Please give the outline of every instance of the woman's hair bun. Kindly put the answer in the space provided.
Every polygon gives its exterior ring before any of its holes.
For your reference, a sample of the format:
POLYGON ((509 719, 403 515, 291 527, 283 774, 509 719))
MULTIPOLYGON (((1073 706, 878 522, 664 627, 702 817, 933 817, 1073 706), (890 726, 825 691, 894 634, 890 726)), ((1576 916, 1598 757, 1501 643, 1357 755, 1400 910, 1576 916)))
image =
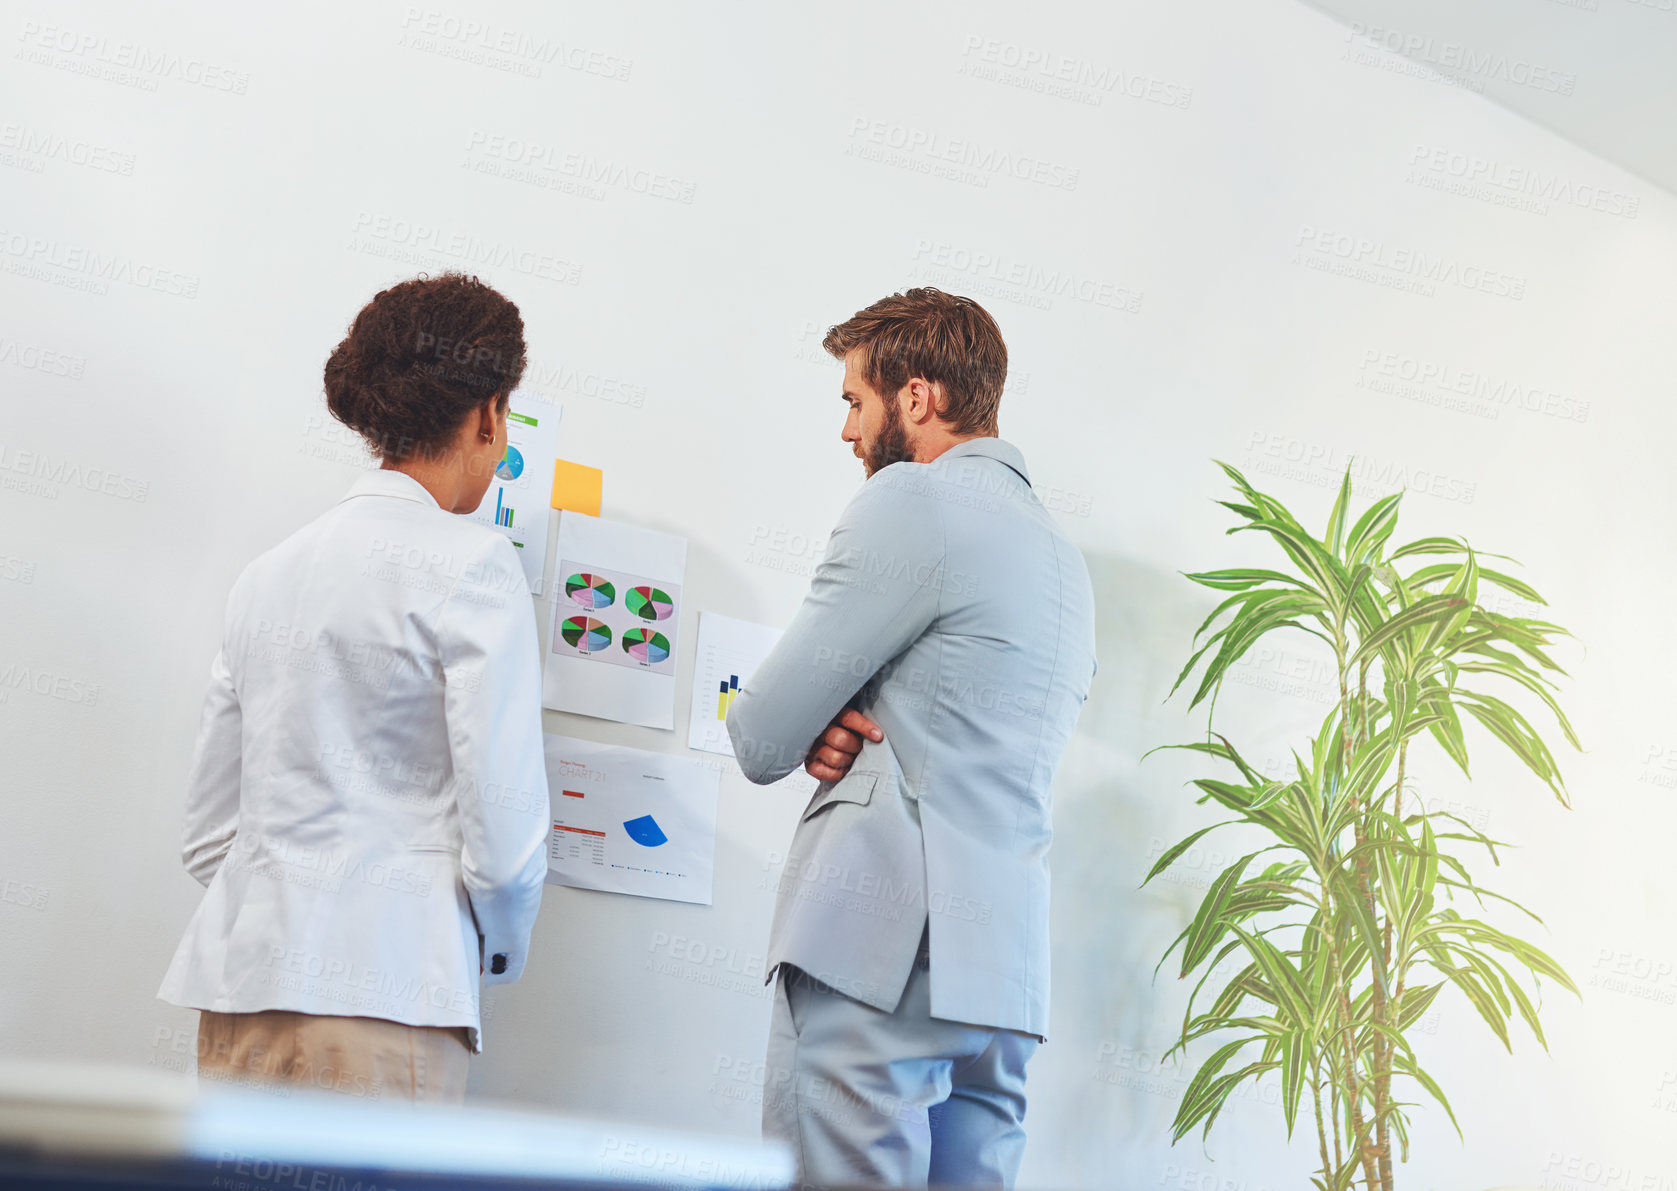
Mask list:
POLYGON ((420 276, 379 292, 355 317, 347 334, 325 361, 324 380, 328 409, 335 418, 364 437, 382 459, 395 462, 415 454, 435 454, 452 442, 464 418, 495 396, 504 402, 520 381, 527 361, 522 318, 516 305, 474 276, 448 271, 435 278, 420 276))

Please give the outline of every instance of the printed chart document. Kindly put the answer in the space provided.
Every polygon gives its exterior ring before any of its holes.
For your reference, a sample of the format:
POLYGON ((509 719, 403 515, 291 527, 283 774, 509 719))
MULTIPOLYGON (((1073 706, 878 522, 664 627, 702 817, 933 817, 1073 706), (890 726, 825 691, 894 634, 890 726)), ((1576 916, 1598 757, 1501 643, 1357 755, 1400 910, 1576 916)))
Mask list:
POLYGON ((779 640, 782 630, 709 612, 700 612, 688 742, 690 748, 733 757, 734 752, 725 723, 728 708, 742 686, 779 640))
POLYGON ((511 396, 507 418, 508 446, 481 504, 468 518, 504 534, 517 548, 532 594, 542 595, 546 560, 551 489, 554 476, 560 404, 522 400, 517 391, 511 396))
POLYGON ((685 538, 570 511, 561 512, 552 594, 553 616, 543 682, 543 705, 548 708, 656 728, 672 729, 678 632, 687 543, 685 538))
POLYGON ((547 883, 711 905, 720 772, 702 760, 545 734, 544 745, 553 823, 549 838, 547 883))

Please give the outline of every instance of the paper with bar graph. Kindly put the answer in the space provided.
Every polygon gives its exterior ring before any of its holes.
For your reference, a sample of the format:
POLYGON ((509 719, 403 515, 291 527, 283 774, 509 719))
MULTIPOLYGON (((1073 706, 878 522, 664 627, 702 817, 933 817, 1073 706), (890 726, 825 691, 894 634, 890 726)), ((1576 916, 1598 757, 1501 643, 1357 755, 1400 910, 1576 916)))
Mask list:
POLYGON ((551 489, 554 478, 560 403, 530 400, 515 392, 510 399, 507 420, 508 443, 482 502, 469 518, 506 536, 517 549, 532 595, 542 595, 548 540, 551 489))
POLYGON ((702 760, 543 734, 552 821, 548 844, 547 883, 711 905, 720 771, 702 760))
POLYGON ((686 538, 570 511, 561 512, 556 560, 551 592, 552 616, 543 672, 543 705, 548 708, 657 728, 673 729, 677 642, 687 543, 686 538))
POLYGON ((705 611, 700 612, 688 744, 692 748, 733 757, 733 750, 725 723, 727 709, 745 681, 769 653, 782 634, 782 630, 705 611))

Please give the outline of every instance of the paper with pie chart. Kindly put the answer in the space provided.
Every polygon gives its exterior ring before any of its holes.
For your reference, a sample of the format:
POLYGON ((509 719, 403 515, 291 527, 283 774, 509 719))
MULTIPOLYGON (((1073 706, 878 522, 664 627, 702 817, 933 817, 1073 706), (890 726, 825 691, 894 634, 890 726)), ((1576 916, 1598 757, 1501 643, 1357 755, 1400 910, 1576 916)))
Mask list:
POLYGON ((555 402, 534 401, 515 391, 510 399, 507 420, 507 447, 495 470, 481 504, 467 517, 507 537, 517 549, 532 595, 542 595, 548 547, 550 498, 554 475, 560 405, 555 402))
POLYGON ((547 883, 711 905, 720 771, 698 759, 543 734, 552 823, 549 834, 547 883))
POLYGON ((561 512, 557 556, 551 585, 552 621, 544 668, 544 707, 652 727, 672 729, 678 632, 686 550, 686 538, 566 510, 561 512))
POLYGON ((674 643, 680 585, 666 580, 658 581, 594 563, 573 565, 562 557, 555 575, 554 592, 556 635, 551 652, 567 657, 583 658, 650 673, 674 676, 674 643))

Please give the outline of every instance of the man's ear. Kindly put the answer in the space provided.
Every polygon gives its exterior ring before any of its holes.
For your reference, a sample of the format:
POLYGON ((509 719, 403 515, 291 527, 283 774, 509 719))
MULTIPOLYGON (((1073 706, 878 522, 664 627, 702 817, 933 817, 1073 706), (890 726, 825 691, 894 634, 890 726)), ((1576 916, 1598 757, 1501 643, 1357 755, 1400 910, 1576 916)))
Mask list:
POLYGON ((933 411, 939 419, 944 418, 948 410, 948 398, 941 384, 936 382, 927 382, 930 392, 933 411))
POLYGON ((906 406, 905 415, 907 420, 917 425, 924 425, 940 414, 937 389, 923 378, 912 378, 904 387, 903 395, 906 406))

